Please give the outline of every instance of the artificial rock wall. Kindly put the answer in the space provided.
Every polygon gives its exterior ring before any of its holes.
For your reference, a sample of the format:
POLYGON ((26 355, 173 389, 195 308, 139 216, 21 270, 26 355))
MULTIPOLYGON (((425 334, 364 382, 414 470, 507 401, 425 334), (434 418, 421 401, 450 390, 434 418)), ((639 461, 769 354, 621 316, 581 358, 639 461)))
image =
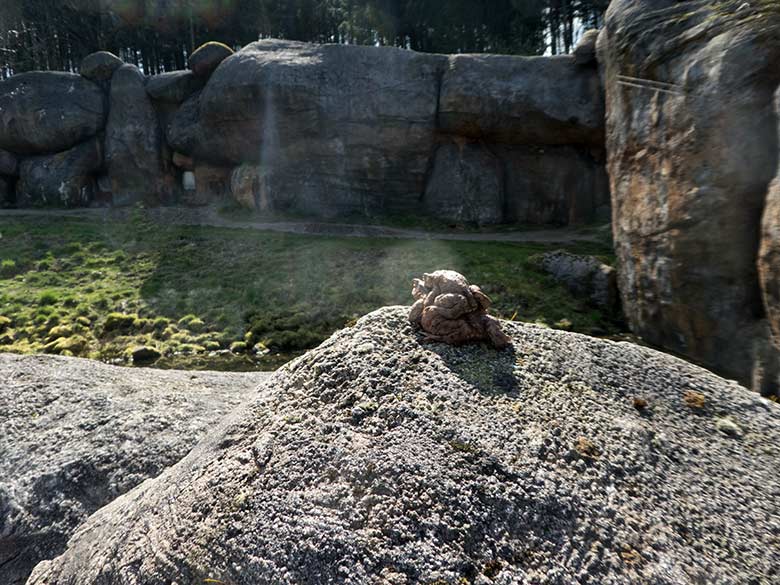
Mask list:
POLYGON ((17 75, 0 83, 0 195, 8 206, 46 206, 206 204, 230 196, 249 208, 297 212, 325 217, 395 214, 430 215, 446 221, 476 223, 571 224, 609 218, 609 188, 604 165, 604 102, 593 50, 594 38, 590 34, 575 56, 523 57, 488 55, 432 55, 391 48, 309 44, 272 40, 257 41, 236 53, 216 42, 205 45, 190 58, 190 70, 148 77, 107 52, 89 56, 81 66, 81 74, 38 72, 17 75))

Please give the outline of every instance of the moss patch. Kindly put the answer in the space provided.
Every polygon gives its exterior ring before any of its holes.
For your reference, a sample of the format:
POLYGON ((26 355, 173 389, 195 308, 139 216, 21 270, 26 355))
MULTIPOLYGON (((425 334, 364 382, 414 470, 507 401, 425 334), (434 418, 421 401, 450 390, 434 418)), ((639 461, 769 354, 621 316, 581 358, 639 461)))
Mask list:
MULTIPOLYGON (((602 331, 609 336, 621 330, 608 316, 572 296, 534 265, 533 256, 554 247, 541 244, 366 239, 308 236, 219 228, 158 225, 136 218, 129 222, 98 222, 76 218, 0 217, 0 260, 14 261, 14 274, 0 277, 0 314, 14 324, 14 335, 5 338, 0 351, 43 352, 54 332, 69 332, 85 341, 66 350, 77 355, 107 360, 126 360, 129 348, 146 345, 158 348, 163 355, 156 366, 222 369, 273 369, 291 357, 314 346, 361 315, 384 305, 411 304, 411 278, 444 267, 462 272, 494 299, 494 313, 501 317, 561 326, 582 332, 602 331)), ((572 252, 598 255, 611 261, 611 251, 607 245, 581 244, 567 247, 572 252)))

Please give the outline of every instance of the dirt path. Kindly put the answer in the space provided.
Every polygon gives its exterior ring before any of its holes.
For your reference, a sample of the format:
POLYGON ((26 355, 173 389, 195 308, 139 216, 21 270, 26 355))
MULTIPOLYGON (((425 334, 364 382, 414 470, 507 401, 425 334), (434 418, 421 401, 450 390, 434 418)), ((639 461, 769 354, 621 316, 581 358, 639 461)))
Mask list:
MULTIPOLYGON (((296 234, 344 237, 415 239, 423 240, 492 241, 499 242, 542 243, 600 242, 601 238, 592 230, 586 231, 581 228, 568 228, 487 232, 432 231, 413 229, 407 229, 376 225, 297 221, 238 221, 223 217, 213 208, 170 208, 160 207, 142 211, 147 219, 161 224, 246 229, 296 234)), ((0 210, 0 218, 8 218, 29 216, 50 217, 69 217, 85 219, 127 221, 139 210, 130 209, 96 208, 92 209, 60 210, 51 209, 39 210, 32 209, 0 210)))

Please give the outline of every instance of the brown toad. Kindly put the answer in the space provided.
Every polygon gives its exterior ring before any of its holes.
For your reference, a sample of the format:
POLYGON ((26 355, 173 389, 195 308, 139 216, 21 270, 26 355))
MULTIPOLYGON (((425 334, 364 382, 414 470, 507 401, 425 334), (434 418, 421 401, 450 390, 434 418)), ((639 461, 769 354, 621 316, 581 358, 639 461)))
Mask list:
POLYGON ((426 333, 426 341, 437 341, 455 345, 476 341, 489 341, 497 349, 502 349, 510 345, 511 339, 501 330, 499 321, 487 314, 491 301, 476 285, 471 285, 463 275, 449 270, 441 270, 428 274, 424 274, 423 279, 414 279, 412 293, 416 301, 410 310, 409 319, 412 323, 426 333))

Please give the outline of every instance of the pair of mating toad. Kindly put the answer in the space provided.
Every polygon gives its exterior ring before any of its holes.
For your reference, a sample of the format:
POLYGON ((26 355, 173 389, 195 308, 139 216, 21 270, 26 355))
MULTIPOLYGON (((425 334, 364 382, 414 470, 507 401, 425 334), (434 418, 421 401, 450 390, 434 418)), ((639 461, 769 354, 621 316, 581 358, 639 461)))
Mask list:
POLYGON ((486 313, 492 301, 475 285, 470 285, 464 276, 454 271, 440 270, 414 280, 412 293, 416 301, 409 312, 409 321, 426 333, 426 340, 442 342, 454 345, 483 340, 490 341, 496 349, 503 349, 511 344, 511 339, 501 330, 499 321, 486 313))

